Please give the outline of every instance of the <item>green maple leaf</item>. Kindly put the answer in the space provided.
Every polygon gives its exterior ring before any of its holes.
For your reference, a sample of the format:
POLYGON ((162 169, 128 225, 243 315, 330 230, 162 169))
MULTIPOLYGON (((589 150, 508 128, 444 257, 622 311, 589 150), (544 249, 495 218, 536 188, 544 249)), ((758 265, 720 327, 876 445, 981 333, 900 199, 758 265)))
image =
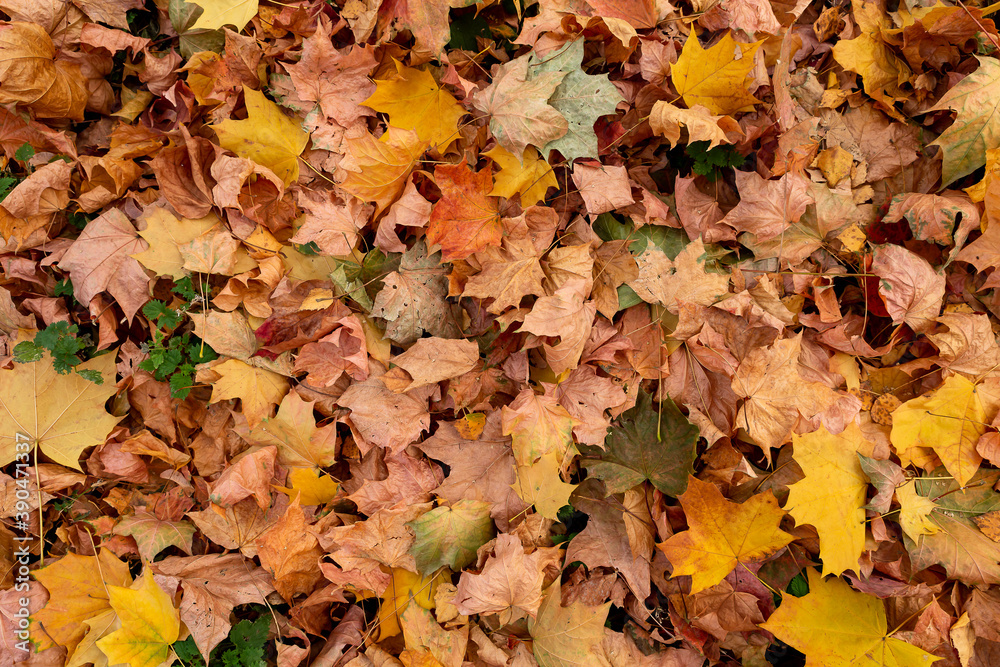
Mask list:
POLYGON ((623 492, 646 480, 665 494, 676 497, 685 491, 689 474, 693 472, 693 464, 696 457, 696 445, 699 435, 698 428, 687 419, 669 399, 655 407, 649 394, 641 391, 635 407, 623 414, 617 425, 613 426, 606 440, 603 453, 599 448, 588 448, 583 463, 589 474, 605 481, 608 494, 623 492))
POLYGON ((565 72, 566 75, 547 102, 568 120, 568 131, 559 138, 549 142, 543 147, 543 151, 557 150, 570 162, 579 157, 597 157, 598 145, 594 124, 600 116, 613 114, 622 97, 606 75, 588 75, 580 67, 583 56, 583 38, 565 45, 562 49, 543 58, 533 54, 529 62, 533 65, 530 76, 536 77, 549 72, 565 72))

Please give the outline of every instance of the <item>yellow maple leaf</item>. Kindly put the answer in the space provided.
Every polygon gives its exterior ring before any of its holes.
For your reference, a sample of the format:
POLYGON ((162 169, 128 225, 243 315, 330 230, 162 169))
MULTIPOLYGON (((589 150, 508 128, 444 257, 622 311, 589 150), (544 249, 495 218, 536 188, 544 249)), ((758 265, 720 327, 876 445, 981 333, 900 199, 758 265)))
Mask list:
POLYGON ((5 389, 0 395, 0 465, 5 465, 17 459, 27 462, 32 448, 38 446, 42 453, 61 465, 80 471, 79 458, 84 449, 104 443, 106 436, 121 418, 110 415, 104 409, 105 400, 117 392, 115 384, 115 354, 105 354, 77 366, 75 371, 93 371, 103 378, 103 384, 95 383, 76 372, 65 374, 57 374, 49 355, 35 362, 14 364, 13 370, 0 370, 0 385, 5 389))
POLYGON ((193 3, 203 8, 204 12, 191 27, 189 31, 200 30, 216 30, 228 25, 234 26, 237 32, 241 31, 258 12, 258 0, 192 0, 193 3))
POLYGON ((670 578, 687 574, 693 576, 691 595, 720 583, 740 563, 747 563, 759 560, 775 552, 795 539, 777 527, 785 514, 770 491, 754 495, 741 505, 726 499, 716 486, 689 476, 687 490, 678 498, 686 516, 689 530, 673 535, 658 546, 674 567, 670 578))
POLYGON ((987 413, 987 404, 992 402, 983 397, 973 382, 960 375, 952 375, 933 394, 921 396, 904 403, 893 412, 890 440, 901 458, 908 458, 908 451, 914 448, 923 447, 932 449, 959 484, 964 485, 974 476, 983 460, 976 448, 979 437, 986 432, 987 425, 996 413, 996 406, 990 406, 991 415, 987 413))
POLYGON ((530 465, 517 465, 515 469, 516 481, 510 486, 524 502, 534 505, 537 512, 544 517, 556 520, 559 509, 569 503, 569 498, 577 485, 564 483, 560 476, 560 456, 554 453, 547 453, 530 465))
POLYGON ((391 126, 380 138, 376 139, 369 133, 347 138, 345 142, 348 158, 341 163, 346 176, 340 185, 345 191, 365 201, 375 203, 379 213, 387 208, 398 198, 405 188, 408 177, 415 167, 417 160, 427 147, 427 142, 420 139, 416 132, 391 126))
POLYGON ((146 566, 140 586, 136 589, 112 585, 108 587, 111 606, 118 615, 123 627, 97 641, 97 645, 112 665, 126 664, 130 667, 157 667, 167 659, 170 654, 172 644, 178 640, 180 633, 180 616, 170 596, 155 582, 151 569, 146 566))
MULTIPOLYGON (((391 581, 382 595, 378 618, 379 641, 398 635, 401 631, 400 617, 411 601, 429 611, 435 607, 435 595, 439 584, 450 583, 452 571, 445 568, 434 574, 423 576, 401 568, 392 568, 391 573, 391 581)), ((358 600, 376 596, 373 592, 369 591, 358 594, 358 600)))
POLYGON ((941 531, 940 527, 928 517, 938 506, 929 498, 920 495, 916 492, 915 483, 912 479, 911 481, 895 490, 896 495, 901 507, 899 517, 900 525, 904 531, 912 540, 917 541, 920 535, 932 535, 941 531))
POLYGON ((276 446, 278 450, 278 462, 285 467, 325 467, 334 463, 337 444, 335 424, 330 424, 318 429, 312 412, 315 402, 303 400, 296 391, 289 391, 281 402, 277 415, 264 421, 251 431, 251 438, 254 442, 276 446))
POLYGON ((833 47, 834 58, 845 68, 861 75, 865 92, 871 97, 884 105, 884 110, 902 122, 905 118, 893 109, 893 102, 905 100, 909 94, 900 87, 911 78, 911 71, 904 61, 898 57, 882 39, 881 30, 891 28, 888 18, 877 5, 859 0, 852 0, 853 12, 860 31, 858 37, 850 40, 840 40, 833 47))
POLYGON ((71 658, 78 646, 88 633, 84 623, 88 620, 112 611, 106 585, 127 586, 132 582, 128 567, 109 550, 103 548, 98 556, 81 556, 71 552, 52 563, 35 571, 34 578, 44 586, 49 593, 49 599, 45 606, 32 616, 32 623, 38 626, 37 631, 31 633, 39 642, 39 651, 57 644, 66 647, 71 658))
POLYGON ((149 244, 149 248, 142 252, 131 255, 147 268, 159 275, 169 276, 176 280, 185 277, 188 273, 183 267, 185 260, 179 248, 207 232, 221 222, 214 213, 196 220, 179 219, 163 208, 157 207, 147 210, 143 217, 147 227, 138 234, 149 244))
POLYGON ((841 434, 833 435, 823 427, 812 433, 793 436, 794 458, 806 474, 804 479, 790 486, 786 508, 799 524, 813 524, 819 535, 821 556, 823 560, 823 574, 839 574, 848 569, 858 570, 858 559, 864 551, 865 533, 865 515, 864 508, 868 481, 861 467, 857 452, 870 455, 872 446, 865 438, 857 424, 852 422, 841 434))
POLYGON ((220 146, 270 169, 288 185, 296 181, 299 174, 298 156, 304 151, 310 135, 303 130, 298 122, 283 114, 278 105, 266 98, 263 93, 243 86, 248 116, 245 120, 228 119, 211 126, 218 136, 220 146))
POLYGON ((212 386, 212 393, 209 403, 236 398, 241 400, 243 414, 246 416, 249 426, 253 428, 270 415, 271 408, 278 403, 287 392, 289 385, 286 378, 274 372, 252 366, 240 360, 230 359, 210 369, 222 376, 212 386))
POLYGON ((666 137, 672 148, 681 140, 681 127, 687 128, 689 142, 708 141, 710 150, 722 143, 732 143, 727 137, 727 132, 741 133, 738 123, 728 116, 711 115, 705 106, 696 105, 690 109, 681 109, 666 101, 656 101, 650 113, 650 126, 654 133, 666 137))
POLYGON ((501 169, 495 176, 494 186, 489 195, 510 198, 517 194, 521 194, 521 203, 523 207, 533 206, 545 199, 546 190, 550 187, 558 187, 558 182, 550 165, 540 158, 537 150, 531 146, 526 147, 521 159, 498 144, 490 150, 481 153, 495 161, 501 169))
POLYGON ((390 126, 415 131, 421 140, 440 150, 444 150, 451 141, 457 138, 458 120, 467 112, 448 91, 442 90, 429 71, 406 67, 394 60, 397 72, 394 77, 375 81, 377 89, 363 104, 377 111, 388 114, 390 126))
POLYGON ((294 499, 297 495, 302 506, 308 506, 325 505, 335 497, 339 489, 339 484, 328 475, 315 468, 293 468, 288 473, 286 481, 291 487, 274 487, 294 499))
POLYGON ((805 667, 825 667, 853 665, 872 667, 927 667, 939 658, 901 640, 888 636, 886 615, 883 602, 876 597, 855 591, 845 582, 838 578, 824 579, 811 568, 808 568, 809 593, 802 597, 785 596, 781 605, 761 627, 804 654, 806 658, 805 667))
POLYGON ((611 602, 596 607, 587 605, 582 602, 573 602, 566 606, 561 605, 561 589, 558 580, 545 591, 543 600, 536 616, 528 619, 528 628, 533 640, 532 645, 534 656, 540 667, 561 667, 573 665, 598 664, 596 646, 604 635, 604 625, 611 602))
POLYGON ((693 30, 685 43, 677 62, 672 68, 671 76, 675 88, 689 108, 699 105, 706 107, 713 114, 733 114, 743 111, 752 111, 754 104, 760 102, 746 89, 746 80, 754 64, 754 56, 763 41, 747 44, 737 43, 730 32, 726 32, 720 41, 708 49, 703 49, 693 30))

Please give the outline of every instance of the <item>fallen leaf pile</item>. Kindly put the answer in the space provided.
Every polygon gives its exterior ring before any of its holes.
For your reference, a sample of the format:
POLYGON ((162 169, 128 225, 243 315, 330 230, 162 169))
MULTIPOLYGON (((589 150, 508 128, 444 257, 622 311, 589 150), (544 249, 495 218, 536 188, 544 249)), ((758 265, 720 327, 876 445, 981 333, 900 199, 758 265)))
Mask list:
POLYGON ((745 0, 0 0, 0 666, 253 667, 810 666, 991 667, 1000 663, 1000 37, 989 8, 953 0, 815 2, 745 0))

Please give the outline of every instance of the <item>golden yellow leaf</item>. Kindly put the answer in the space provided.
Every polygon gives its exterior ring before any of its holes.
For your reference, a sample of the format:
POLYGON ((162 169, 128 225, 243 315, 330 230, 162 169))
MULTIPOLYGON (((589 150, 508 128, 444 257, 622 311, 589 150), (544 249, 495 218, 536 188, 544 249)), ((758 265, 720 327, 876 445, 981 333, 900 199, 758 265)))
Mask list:
POLYGON ((489 195, 510 198, 517 194, 521 194, 521 203, 523 207, 533 206, 544 200, 548 187, 558 187, 558 182, 550 165, 540 158, 537 150, 531 146, 527 146, 521 159, 498 144, 490 151, 483 151, 482 155, 489 157, 499 165, 500 171, 496 174, 493 188, 489 195))
POLYGON ((838 578, 824 579, 811 568, 807 568, 809 583, 809 593, 802 597, 784 596, 781 605, 761 627, 806 655, 805 667, 826 667, 854 665, 869 667, 927 667, 939 658, 905 642, 888 636, 887 619, 883 602, 876 597, 855 591, 844 581, 838 578))
POLYGON ((76 366, 77 371, 94 371, 103 378, 103 384, 97 384, 76 373, 58 374, 53 366, 51 357, 47 353, 42 359, 29 363, 15 363, 12 370, 0 370, 0 385, 5 389, 0 395, 0 465, 5 465, 17 459, 27 462, 32 448, 38 446, 43 453, 57 463, 80 471, 79 455, 89 447, 103 444, 107 435, 121 418, 110 415, 104 409, 105 400, 117 392, 115 384, 115 354, 106 354, 76 366))
POLYGON ((309 134, 303 130, 298 122, 285 115, 277 105, 266 98, 263 93, 243 86, 248 116, 245 120, 228 119, 211 126, 218 136, 220 145, 236 154, 269 168, 288 185, 296 181, 299 174, 298 156, 304 151, 309 139, 309 134))
POLYGON ((790 486, 786 508, 798 523, 808 523, 815 527, 819 535, 824 574, 839 574, 846 570, 857 570, 859 558, 864 551, 865 535, 865 503, 868 481, 861 467, 858 451, 868 456, 873 448, 854 421, 841 434, 833 435, 823 427, 812 433, 793 436, 794 458, 806 474, 804 479, 790 486))
POLYGON ((604 625, 611 602, 593 608, 581 602, 574 602, 564 607, 561 603, 561 587, 557 581, 546 590, 544 598, 536 616, 528 620, 528 627, 533 639, 533 654, 540 667, 566 667, 573 665, 598 664, 594 648, 604 635, 604 625))
POLYGON ((229 359, 211 369, 222 376, 212 386, 212 393, 209 403, 214 403, 224 400, 240 398, 242 406, 242 410, 251 428, 255 427, 270 415, 272 407, 277 404, 288 391, 289 384, 286 378, 274 372, 255 367, 236 359, 229 359))
POLYGON ((896 497, 900 504, 899 523, 903 530, 912 540, 917 541, 920 535, 931 535, 940 532, 941 528, 929 519, 930 514, 937 506, 932 499, 919 495, 915 489, 915 481, 911 481, 895 490, 896 497))
POLYGON ((314 401, 304 401, 295 390, 286 394, 279 407, 277 415, 259 424, 250 434, 254 442, 276 446, 278 450, 278 462, 285 467, 325 467, 334 463, 337 444, 335 424, 329 424, 318 429, 313 414, 314 401))
POLYGON ((39 650, 44 650, 56 644, 66 647, 72 657, 77 646, 87 633, 84 622, 111 610, 107 586, 128 586, 132 581, 127 565, 121 561, 109 550, 103 548, 98 556, 81 556, 71 552, 34 572, 34 578, 44 586, 49 593, 49 600, 43 608, 32 616, 32 622, 40 627, 31 635, 39 640, 39 650))
POLYGON ((674 567, 671 576, 692 575, 692 595, 719 583, 740 563, 748 563, 762 559, 780 549, 792 541, 793 537, 777 527, 785 514, 770 491, 757 494, 741 504, 727 500, 716 486, 689 475, 687 489, 678 499, 686 515, 689 530, 673 535, 658 546, 674 567))
POLYGON ((901 121, 905 118, 893 109, 893 103, 907 99, 911 94, 901 88, 911 78, 911 71, 904 61, 897 56, 881 36, 881 30, 890 28, 891 24, 883 10, 876 5, 862 0, 852 0, 853 12, 860 31, 858 37, 850 40, 840 40, 833 47, 834 58, 845 68, 861 75, 865 91, 869 96, 883 104, 886 111, 901 121))
POLYGON ((216 30, 228 25, 234 26, 237 32, 241 31, 258 12, 258 0, 192 0, 193 3, 203 8, 204 12, 191 27, 189 30, 216 30))
POLYGON ((705 106, 697 105, 690 109, 681 109, 666 101, 656 101, 650 113, 650 126, 654 133, 666 137, 672 147, 681 140, 681 127, 687 128, 688 142, 707 141, 710 149, 722 143, 733 143, 727 139, 727 132, 740 133, 739 124, 729 116, 711 115, 705 106))
POLYGON ((677 62, 672 68, 672 80, 675 88, 689 108, 700 104, 714 114, 733 114, 743 111, 751 111, 758 100, 747 90, 746 80, 754 64, 754 56, 763 41, 747 44, 737 43, 730 32, 726 32, 720 41, 708 49, 703 49, 696 35, 692 32, 685 43, 677 62))
MULTIPOLYGON (((450 583, 451 571, 446 568, 433 575, 422 576, 401 568, 392 568, 391 573, 391 581, 383 593, 378 617, 379 641, 398 635, 401 631, 400 616, 411 601, 429 611, 435 607, 435 595, 438 585, 445 583, 450 583)), ((359 598, 374 596, 369 591, 368 595, 362 594, 359 598)))
POLYGON ((932 394, 920 396, 904 403, 893 412, 892 421, 891 441, 898 454, 905 459, 909 450, 918 447, 932 448, 950 473, 963 486, 978 472, 982 459, 976 448, 978 438, 986 432, 987 424, 994 415, 988 413, 975 384, 962 375, 953 375, 945 380, 943 384, 932 394))
POLYGON ((548 453, 530 465, 516 465, 516 480, 511 486, 525 503, 533 504, 537 512, 546 518, 555 519, 560 508, 569 503, 569 498, 577 485, 564 483, 560 475, 560 454, 548 453))
POLYGON ((143 217, 147 227, 138 234, 149 243, 149 248, 142 252, 130 255, 147 268, 159 275, 169 276, 176 280, 189 274, 183 267, 185 260, 180 251, 180 246, 187 244, 219 224, 219 218, 214 214, 195 220, 179 219, 165 209, 158 207, 147 210, 143 217))
POLYGON ((275 487, 293 499, 298 495, 301 506, 324 506, 337 495, 339 485, 333 478, 317 469, 300 467, 291 469, 286 479, 291 488, 281 487, 275 487))
POLYGON ((416 132, 420 140, 441 151, 457 137, 458 120, 468 112, 459 105, 456 99, 446 91, 442 90, 429 71, 406 67, 395 60, 397 72, 393 78, 374 81, 378 89, 363 103, 368 107, 388 115, 391 126, 416 132))
POLYGON ((139 589, 108 585, 111 607, 117 612, 122 627, 96 643, 112 665, 126 664, 130 667, 157 667, 167 659, 171 650, 170 645, 178 640, 180 633, 180 618, 171 598, 154 580, 151 570, 147 565, 139 589))

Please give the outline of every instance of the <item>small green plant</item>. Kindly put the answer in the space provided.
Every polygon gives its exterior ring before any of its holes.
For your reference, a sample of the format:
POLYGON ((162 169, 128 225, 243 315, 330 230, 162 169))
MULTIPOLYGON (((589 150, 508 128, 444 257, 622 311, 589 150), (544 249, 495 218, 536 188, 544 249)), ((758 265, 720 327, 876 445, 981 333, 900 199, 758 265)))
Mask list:
POLYGON ((82 377, 97 384, 103 384, 103 378, 99 372, 91 370, 79 370, 75 368, 85 360, 81 357, 93 344, 89 335, 78 336, 79 326, 62 321, 51 324, 37 333, 33 341, 22 341, 15 346, 13 352, 14 361, 18 363, 31 363, 42 359, 47 350, 51 356, 53 367, 59 374, 67 374, 74 371, 82 377))
POLYGON ((183 641, 173 644, 174 652, 185 667, 264 667, 267 663, 265 659, 265 650, 271 619, 270 615, 263 613, 255 621, 241 620, 233 626, 228 637, 213 650, 209 658, 209 666, 206 665, 191 636, 183 641))
POLYGON ((733 147, 722 145, 709 149, 710 143, 706 141, 699 141, 688 144, 685 148, 685 154, 694 161, 691 169, 694 174, 703 176, 713 182, 721 175, 722 169, 739 167, 744 163, 745 157, 739 154, 733 147))
POLYGON ((176 335, 175 331, 193 304, 200 300, 188 276, 178 281, 172 291, 186 301, 178 309, 172 308, 162 301, 152 300, 143 307, 143 314, 154 325, 151 331, 152 341, 144 346, 150 357, 139 364, 139 368, 153 374, 155 380, 169 382, 172 397, 183 399, 187 397, 194 383, 195 365, 217 359, 217 354, 206 344, 189 332, 176 335))

